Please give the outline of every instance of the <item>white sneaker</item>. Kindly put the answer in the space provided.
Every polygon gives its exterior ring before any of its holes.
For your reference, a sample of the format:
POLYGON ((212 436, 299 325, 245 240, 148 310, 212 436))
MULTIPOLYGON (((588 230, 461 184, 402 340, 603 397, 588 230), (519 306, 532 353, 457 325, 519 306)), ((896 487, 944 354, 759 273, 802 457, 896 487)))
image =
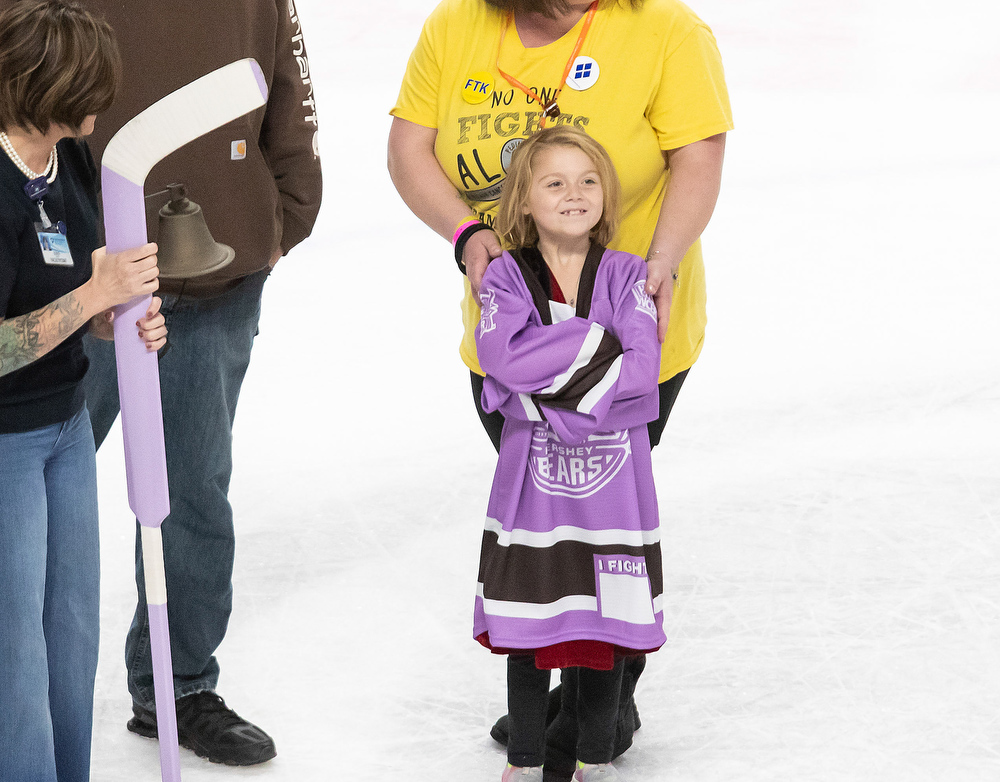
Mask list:
POLYGON ((502 776, 501 782, 542 782, 543 778, 543 771, 542 767, 517 767, 507 764, 502 776))
POLYGON ((581 764, 579 762, 573 777, 573 782, 621 782, 622 778, 618 772, 610 763, 604 764, 581 764))

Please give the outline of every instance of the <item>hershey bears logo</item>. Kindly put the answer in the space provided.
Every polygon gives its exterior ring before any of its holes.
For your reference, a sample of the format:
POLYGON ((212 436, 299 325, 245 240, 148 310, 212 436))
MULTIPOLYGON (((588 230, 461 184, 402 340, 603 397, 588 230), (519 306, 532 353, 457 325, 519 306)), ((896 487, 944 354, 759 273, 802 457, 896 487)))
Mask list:
POLYGON ((584 443, 573 445, 564 444, 546 422, 535 423, 529 458, 529 468, 533 483, 542 492, 551 495, 578 498, 588 497, 599 491, 619 473, 631 454, 631 445, 628 431, 592 434, 584 443))
POLYGON ((652 299, 645 291, 646 280, 640 280, 632 287, 632 292, 637 302, 636 309, 648 315, 655 321, 657 320, 657 314, 655 304, 652 299))
POLYGON ((481 291, 479 295, 481 311, 480 332, 480 338, 496 328, 496 323, 494 317, 498 310, 498 307, 495 302, 495 292, 491 289, 481 291))

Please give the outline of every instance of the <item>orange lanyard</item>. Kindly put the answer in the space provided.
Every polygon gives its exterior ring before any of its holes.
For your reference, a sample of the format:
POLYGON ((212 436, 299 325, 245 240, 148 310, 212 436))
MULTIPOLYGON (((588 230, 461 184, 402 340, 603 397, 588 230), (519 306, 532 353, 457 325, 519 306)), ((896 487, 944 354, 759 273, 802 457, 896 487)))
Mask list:
POLYGON ((546 118, 559 116, 560 110, 557 104, 557 98, 565 86, 570 70, 580 51, 591 26, 598 7, 598 1, 596 0, 590 6, 582 28, 572 52, 565 66, 560 84, 551 101, 545 103, 535 91, 504 71, 500 66, 499 60, 503 42, 507 31, 513 21, 513 13, 508 14, 507 22, 502 32, 498 52, 496 66, 500 75, 515 87, 537 102, 543 109, 540 125, 544 127, 546 118))

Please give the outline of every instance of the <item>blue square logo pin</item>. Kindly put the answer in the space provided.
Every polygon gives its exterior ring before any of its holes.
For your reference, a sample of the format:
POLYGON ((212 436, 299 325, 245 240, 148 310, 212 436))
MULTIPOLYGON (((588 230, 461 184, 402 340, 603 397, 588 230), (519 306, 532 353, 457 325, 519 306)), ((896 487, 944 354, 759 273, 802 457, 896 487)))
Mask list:
POLYGON ((574 61, 570 69, 566 82, 566 86, 577 91, 584 91, 594 86, 598 79, 600 74, 600 68, 597 62, 593 58, 586 56, 579 56, 574 61))

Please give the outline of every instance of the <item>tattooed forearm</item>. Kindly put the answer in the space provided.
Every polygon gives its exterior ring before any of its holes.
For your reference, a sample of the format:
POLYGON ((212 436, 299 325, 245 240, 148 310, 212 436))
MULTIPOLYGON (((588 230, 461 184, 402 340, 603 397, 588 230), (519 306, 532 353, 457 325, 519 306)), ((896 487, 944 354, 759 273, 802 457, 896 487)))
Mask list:
POLYGON ((0 321, 0 377, 13 372, 31 363, 46 354, 86 323, 87 317, 74 291, 39 309, 24 315, 0 321))

